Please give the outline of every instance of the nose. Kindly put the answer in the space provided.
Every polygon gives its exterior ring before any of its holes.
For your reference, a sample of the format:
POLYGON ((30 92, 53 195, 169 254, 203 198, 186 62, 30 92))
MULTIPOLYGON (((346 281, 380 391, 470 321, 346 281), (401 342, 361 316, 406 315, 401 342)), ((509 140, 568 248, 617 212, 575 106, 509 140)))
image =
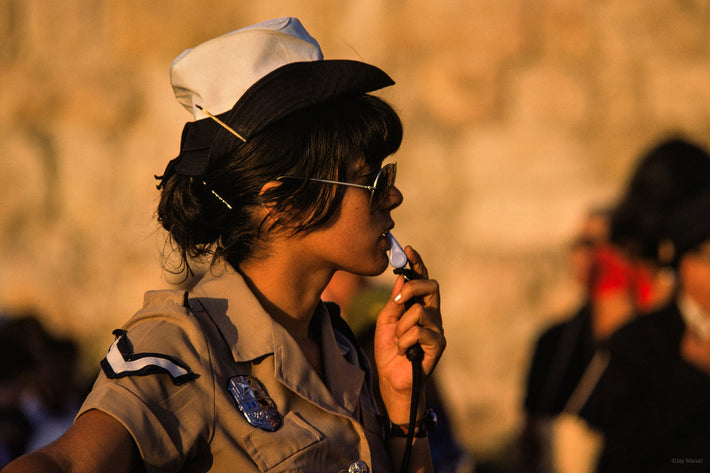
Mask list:
POLYGON ((387 195, 387 198, 383 206, 385 210, 392 210, 396 208, 402 204, 403 200, 403 195, 397 187, 393 185, 390 188, 387 195))

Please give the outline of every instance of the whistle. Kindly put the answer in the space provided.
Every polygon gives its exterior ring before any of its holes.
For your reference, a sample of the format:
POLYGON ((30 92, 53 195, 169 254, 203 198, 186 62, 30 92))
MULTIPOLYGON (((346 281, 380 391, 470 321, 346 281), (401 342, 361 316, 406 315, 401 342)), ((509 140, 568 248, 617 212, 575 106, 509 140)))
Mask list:
POLYGON ((394 274, 402 274, 405 278, 408 281, 416 278, 415 274, 411 269, 406 267, 408 263, 408 259, 402 247, 390 232, 386 232, 386 236, 390 244, 389 259, 390 264, 394 267, 394 274))

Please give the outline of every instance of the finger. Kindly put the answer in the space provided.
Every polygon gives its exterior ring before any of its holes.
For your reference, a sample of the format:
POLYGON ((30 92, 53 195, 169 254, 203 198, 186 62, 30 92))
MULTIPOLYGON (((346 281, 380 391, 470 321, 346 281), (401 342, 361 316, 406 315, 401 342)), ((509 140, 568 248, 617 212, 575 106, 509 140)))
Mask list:
POLYGON ((399 293, 406 282, 405 278, 403 276, 399 275, 396 280, 391 295, 390 300, 394 299, 399 293))
POLYGON ((439 333, 443 333, 443 326, 441 320, 441 315, 439 311, 425 308, 419 304, 415 304, 400 318, 395 328, 395 337, 401 337, 409 330, 414 327, 419 326, 439 333))
POLYGON ((391 296, 381 311, 378 317, 378 323, 396 323, 402 315, 406 309, 399 301, 402 300, 401 291, 405 283, 404 277, 399 276, 395 282, 391 296))
POLYGON ((403 356, 408 349, 418 343, 426 353, 435 358, 439 356, 443 351, 446 342, 442 333, 419 326, 413 326, 397 340, 398 353, 403 356))
POLYGON ((393 299, 394 302, 400 304, 406 304, 416 299, 419 302, 428 307, 439 308, 440 300, 439 285, 437 281, 428 279, 417 279, 408 282, 401 287, 397 295, 393 299))
POLYGON ((404 250, 408 258, 411 267, 413 271, 417 274, 418 278, 423 279, 429 279, 428 271, 419 253, 410 246, 406 246, 404 250))

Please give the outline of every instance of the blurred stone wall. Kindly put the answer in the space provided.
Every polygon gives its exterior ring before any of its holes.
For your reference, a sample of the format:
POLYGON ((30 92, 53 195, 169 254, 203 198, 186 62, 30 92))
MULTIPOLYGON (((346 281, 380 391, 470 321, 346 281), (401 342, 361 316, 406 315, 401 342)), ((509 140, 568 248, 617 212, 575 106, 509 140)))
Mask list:
POLYGON ((383 67, 398 83, 381 94, 398 108, 405 124, 405 142, 397 157, 405 203, 395 214, 397 238, 418 248, 441 285, 449 346, 438 373, 448 401, 456 411, 456 425, 467 445, 482 459, 501 451, 515 434, 520 418, 521 387, 535 334, 574 307, 578 292, 567 271, 564 246, 586 208, 608 202, 616 195, 641 149, 676 130, 702 143, 710 143, 710 0, 566 0, 451 0, 433 1, 359 0, 194 1, 184 0, 0 0, 0 309, 38 308, 55 331, 78 336, 86 348, 87 363, 95 364, 113 338, 110 332, 139 307, 144 290, 170 286, 171 281, 159 268, 163 237, 153 219, 157 198, 154 177, 177 152, 182 124, 191 117, 174 101, 167 76, 169 62, 183 50, 209 38, 275 16, 298 15, 330 58, 362 59, 383 67))

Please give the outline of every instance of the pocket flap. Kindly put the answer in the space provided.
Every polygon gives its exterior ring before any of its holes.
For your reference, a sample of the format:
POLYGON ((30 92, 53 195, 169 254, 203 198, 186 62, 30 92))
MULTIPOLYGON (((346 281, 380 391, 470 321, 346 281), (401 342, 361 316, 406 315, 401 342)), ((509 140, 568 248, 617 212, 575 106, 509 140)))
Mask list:
POLYGON ((284 418, 283 426, 275 432, 270 432, 256 428, 244 438, 246 450, 261 470, 266 472, 298 453, 319 442, 323 439, 323 434, 317 430, 294 412, 289 412, 284 418))

